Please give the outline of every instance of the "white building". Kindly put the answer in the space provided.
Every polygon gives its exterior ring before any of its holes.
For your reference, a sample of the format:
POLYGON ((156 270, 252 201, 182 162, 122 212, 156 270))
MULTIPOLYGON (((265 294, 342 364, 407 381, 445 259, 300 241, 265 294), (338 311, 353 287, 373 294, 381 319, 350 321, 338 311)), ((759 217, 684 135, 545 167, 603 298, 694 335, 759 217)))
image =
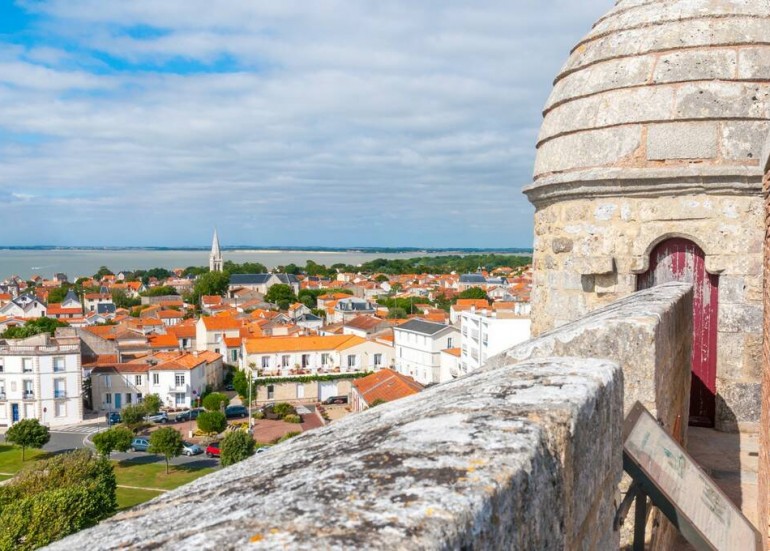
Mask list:
POLYGON ((461 342, 461 351, 459 367, 461 376, 479 368, 491 357, 515 345, 530 339, 531 320, 527 317, 508 315, 501 312, 477 311, 464 311, 459 314, 459 319, 462 333, 461 342))
POLYGON ((83 420, 81 355, 79 338, 56 339, 45 333, 29 338, 0 340, 0 425, 9 425, 24 419, 36 418, 44 425, 53 427, 74 424, 83 420))
POLYGON ((394 328, 394 343, 396 356, 395 363, 396 370, 400 373, 410 376, 420 383, 426 385, 440 382, 441 351, 458 346, 460 339, 460 332, 457 327, 414 319, 394 328))

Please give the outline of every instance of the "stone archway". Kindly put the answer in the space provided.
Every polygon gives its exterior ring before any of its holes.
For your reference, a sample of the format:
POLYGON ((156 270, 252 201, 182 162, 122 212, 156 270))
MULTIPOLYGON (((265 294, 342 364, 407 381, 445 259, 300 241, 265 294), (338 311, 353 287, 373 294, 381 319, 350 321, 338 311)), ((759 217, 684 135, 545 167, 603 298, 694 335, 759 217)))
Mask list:
POLYGON ((651 251, 648 271, 638 276, 636 289, 640 290, 671 281, 683 281, 693 284, 693 328, 692 379, 690 393, 689 421, 691 425, 713 427, 715 423, 716 394, 718 296, 718 276, 707 273, 705 266, 705 255, 700 247, 688 239, 680 238, 671 238, 660 243, 651 251))

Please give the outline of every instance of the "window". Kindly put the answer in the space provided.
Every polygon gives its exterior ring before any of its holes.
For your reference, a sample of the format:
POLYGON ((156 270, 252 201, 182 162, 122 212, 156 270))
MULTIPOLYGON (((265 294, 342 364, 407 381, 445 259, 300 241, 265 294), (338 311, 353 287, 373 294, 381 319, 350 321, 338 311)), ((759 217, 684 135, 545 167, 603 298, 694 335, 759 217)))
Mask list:
POLYGON ((22 361, 22 369, 23 373, 30 373, 33 371, 32 362, 32 358, 23 358, 22 361))
POLYGON ((185 385, 185 375, 183 374, 179 373, 175 374, 175 385, 176 387, 180 387, 185 385))
POLYGON ((23 383, 23 395, 25 399, 33 398, 34 396, 33 385, 33 381, 31 380, 24 380, 23 383))
POLYGON ((0 359, 0 373, 4 372, 4 367, 3 360, 0 359))
POLYGON ((141 403, 143 401, 143 397, 142 393, 137 393, 136 398, 137 396, 137 403, 141 403))
POLYGON ((281 360, 281 364, 283 368, 289 367, 290 361, 290 355, 282 355, 281 360))
POLYGON ((270 367, 270 357, 268 356, 262 356, 261 361, 263 370, 264 369, 266 369, 270 367))
POLYGON ((135 385, 140 386, 142 385, 142 376, 140 375, 135 375, 134 381, 135 379, 135 385))
POLYGON ((447 339, 447 344, 446 348, 452 348, 453 343, 453 339, 451 337, 447 339))
POLYGON ((4 380, 0 380, 0 399, 5 399, 6 395, 5 390, 5 382, 4 380))
POLYGON ((66 402, 57 402, 55 405, 55 416, 58 417, 66 417, 67 413, 66 406, 66 402))
POLYGON ((54 357, 53 360, 53 371, 56 372, 61 372, 65 370, 65 358, 61 357, 54 357))
POLYGON ((157 373, 153 373, 152 378, 153 376, 153 385, 159 385, 159 374, 157 373))
POLYGON ((66 383, 65 379, 54 379, 54 398, 66 398, 66 383))
POLYGON ((321 356, 321 365, 325 366, 329 364, 329 360, 330 356, 328 353, 323 353, 321 356))
POLYGON ((350 368, 354 368, 356 365, 356 356, 354 355, 348 355, 347 358, 347 366, 350 368))
POLYGON ((380 353, 376 353, 378 354, 374 354, 374 366, 377 367, 381 366, 382 364, 382 354, 380 353))
POLYGON ((296 386, 296 398, 299 399, 303 399, 304 397, 304 384, 300 383, 299 382, 296 386))
POLYGON ((310 354, 302 354, 301 361, 301 366, 304 368, 309 366, 310 362, 310 354))
POLYGON ((267 388, 267 395, 268 400, 274 399, 274 385, 268 385, 267 388))
POLYGON ((111 386, 111 379, 110 375, 103 375, 104 385, 106 388, 110 388, 111 386))
POLYGON ((126 396, 125 403, 127 404, 131 404, 132 402, 132 394, 130 393, 126 393, 125 396, 126 396))
POLYGON ((111 404, 112 402, 112 397, 111 393, 105 393, 105 404, 111 404))
POLYGON ((184 405, 185 403, 186 394, 184 393, 175 393, 175 404, 178 406, 184 405))

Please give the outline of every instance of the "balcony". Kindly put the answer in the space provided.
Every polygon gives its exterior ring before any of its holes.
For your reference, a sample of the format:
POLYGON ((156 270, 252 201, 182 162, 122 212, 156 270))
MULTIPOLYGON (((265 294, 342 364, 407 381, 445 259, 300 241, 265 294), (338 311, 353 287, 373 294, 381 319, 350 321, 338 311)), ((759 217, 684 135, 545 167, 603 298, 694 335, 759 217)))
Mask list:
POLYGON ((6 393, 4 392, 0 392, 0 401, 3 401, 7 399, 6 397, 6 393))
POLYGON ((66 398, 66 390, 54 390, 54 398, 66 398))
POLYGON ((34 392, 32 391, 24 391, 23 394, 23 399, 26 400, 30 400, 34 399, 34 392))
POLYGON ((171 384, 168 388, 169 393, 170 392, 181 393, 189 393, 190 391, 190 386, 186 384, 179 385, 171 384))

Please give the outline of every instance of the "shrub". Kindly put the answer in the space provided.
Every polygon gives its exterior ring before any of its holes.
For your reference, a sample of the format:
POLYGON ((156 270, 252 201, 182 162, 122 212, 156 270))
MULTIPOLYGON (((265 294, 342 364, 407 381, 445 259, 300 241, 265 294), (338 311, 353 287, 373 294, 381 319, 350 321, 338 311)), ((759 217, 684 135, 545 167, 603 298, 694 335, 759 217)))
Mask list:
POLYGON ((147 410, 145 404, 132 404, 124 407, 121 411, 121 417, 124 423, 130 427, 134 427, 144 421, 144 416, 147 415, 147 410))
POLYGON ((261 420, 265 418, 265 413, 261 411, 255 411, 252 415, 252 417, 256 419, 261 420))
POLYGON ((115 477, 111 463, 104 457, 97 458, 86 450, 81 449, 38 462, 19 473, 16 477, 0 488, 0 549, 29 550, 39 548, 96 523, 114 514, 117 507, 115 477))
POLYGON ((207 411, 199 414, 197 418, 197 427, 203 432, 208 434, 219 433, 225 430, 227 423, 225 415, 218 411, 207 411))
POLYGON ((282 437, 276 438, 272 441, 273 444, 277 444, 283 442, 300 434, 301 434, 301 431, 294 431, 284 434, 282 437))
POLYGON ((25 451, 27 447, 38 448, 42 448, 50 439, 49 429, 45 426, 41 425, 37 419, 25 419, 16 423, 9 428, 6 433, 6 441, 17 445, 22 448, 22 461, 25 461, 25 451))
POLYGON ((214 392, 207 395, 202 401, 203 407, 208 411, 220 411, 224 407, 226 407, 229 403, 229 398, 223 394, 218 392, 214 392))
POLYGON ((296 414, 296 409, 289 403, 282 402, 275 404, 272 408, 272 412, 280 418, 284 418, 287 415, 296 414))
POLYGON ((150 394, 145 396, 142 404, 147 415, 151 415, 159 412, 162 405, 162 402, 160 398, 157 394, 150 394))
POLYGON ((253 455, 255 451, 255 443, 251 435, 247 431, 238 430, 228 433, 220 443, 221 459, 221 466, 228 466, 243 460, 253 455))
POLYGON ((300 416, 296 414, 289 414, 285 416, 284 415, 283 421, 287 422, 288 423, 294 423, 298 424, 302 422, 302 420, 300 416))

